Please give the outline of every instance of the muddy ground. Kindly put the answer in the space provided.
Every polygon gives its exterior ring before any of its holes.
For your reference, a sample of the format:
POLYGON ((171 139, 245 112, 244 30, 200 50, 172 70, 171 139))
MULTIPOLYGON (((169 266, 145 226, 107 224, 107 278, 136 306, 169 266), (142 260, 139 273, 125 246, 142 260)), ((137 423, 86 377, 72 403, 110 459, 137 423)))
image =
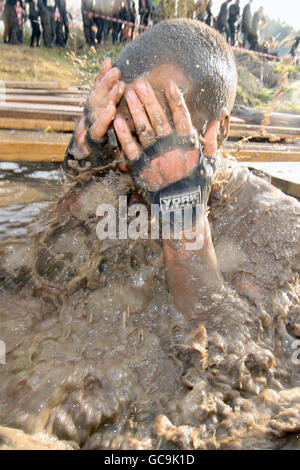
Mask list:
POLYGON ((132 201, 132 183, 130 177, 111 170, 96 178, 86 172, 81 172, 80 184, 73 180, 68 187, 58 185, 61 194, 31 227, 29 233, 16 232, 13 240, 2 234, 0 274, 1 287, 0 310, 0 339, 5 340, 7 349, 6 365, 1 365, 0 402, 0 448, 167 449, 264 449, 299 448, 298 437, 300 430, 300 366, 295 363, 294 346, 300 335, 300 230, 300 204, 247 171, 224 168, 214 186, 210 201, 210 219, 215 247, 226 287, 184 315, 176 311, 169 296, 160 241, 99 241, 96 235, 96 209, 99 203, 108 202, 118 206, 118 196, 125 195, 132 201), (243 282, 245 278, 253 280, 256 288, 247 290, 243 282))

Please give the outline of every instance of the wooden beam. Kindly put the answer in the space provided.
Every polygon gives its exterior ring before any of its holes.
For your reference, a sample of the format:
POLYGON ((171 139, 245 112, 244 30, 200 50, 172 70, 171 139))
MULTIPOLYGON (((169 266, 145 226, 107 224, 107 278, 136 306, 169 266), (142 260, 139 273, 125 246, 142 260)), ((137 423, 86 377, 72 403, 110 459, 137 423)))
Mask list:
POLYGON ((59 89, 27 89, 19 88, 21 89, 5 88, 1 87, 1 80, 0 82, 0 95, 10 94, 19 95, 33 94, 36 96, 44 95, 49 96, 60 96, 58 95, 72 96, 76 97, 81 96, 85 97, 89 90, 82 90, 77 88, 59 89))
POLYGON ((71 132, 75 130, 76 124, 75 120, 71 121, 39 119, 28 119, 8 118, 0 117, 0 129, 10 129, 39 130, 60 131, 67 132, 71 132))
POLYGON ((300 139, 300 129, 296 128, 288 128, 269 126, 263 130, 261 126, 242 124, 236 123, 232 123, 231 126, 229 136, 232 137, 250 137, 264 139, 271 139, 277 137, 281 139, 300 139))
POLYGON ((230 154, 235 157, 239 161, 268 162, 300 162, 300 145, 293 145, 295 144, 287 145, 275 144, 275 145, 264 143, 265 144, 253 143, 248 143, 241 145, 238 149, 237 144, 231 142, 227 142, 224 147, 223 154, 230 154))
POLYGON ((2 83, 6 88, 19 89, 17 88, 30 89, 53 89, 53 88, 57 89, 61 89, 63 88, 58 82, 54 81, 41 82, 19 81, 3 81, 2 83))
POLYGON ((67 146, 60 143, 54 143, 44 144, 36 142, 24 142, 20 141, 18 142, 1 142, 0 147, 0 161, 28 161, 33 162, 37 161, 52 162, 62 162, 64 159, 64 154, 67 146))
POLYGON ((17 103, 6 103, 0 102, 0 117, 5 118, 32 119, 37 119, 72 121, 81 115, 82 111, 82 108, 75 106, 66 106, 43 104, 17 103))
MULTIPOLYGON (((260 124, 264 119, 267 112, 261 110, 248 108, 240 105, 235 105, 233 109, 233 115, 241 119, 250 124, 262 125, 260 124)), ((300 115, 284 113, 272 112, 269 117, 271 126, 289 127, 300 128, 300 115)))
POLYGON ((65 153, 71 135, 52 133, 21 132, 17 131, 0 131, 0 161, 28 161, 63 162, 65 153))
POLYGON ((81 107, 83 105, 85 98, 83 97, 72 97, 60 95, 56 96, 50 96, 27 94, 18 95, 12 94, 5 94, 4 101, 6 103, 21 103, 19 102, 25 103, 44 104, 57 105, 55 104, 64 105, 69 105, 81 107))

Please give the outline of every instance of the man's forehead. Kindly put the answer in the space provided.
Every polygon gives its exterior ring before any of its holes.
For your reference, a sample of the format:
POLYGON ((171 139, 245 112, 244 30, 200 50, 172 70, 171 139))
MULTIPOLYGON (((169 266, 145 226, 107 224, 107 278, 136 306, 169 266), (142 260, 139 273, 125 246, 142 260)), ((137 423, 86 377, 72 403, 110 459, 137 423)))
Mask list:
MULTIPOLYGON (((147 79, 151 84, 154 89, 159 92, 159 91, 163 92, 166 85, 171 79, 185 92, 191 87, 190 83, 187 77, 180 67, 174 64, 170 63, 164 63, 153 68, 149 71, 144 74, 142 78, 147 79)), ((138 78, 128 85, 128 87, 133 87, 138 78)))

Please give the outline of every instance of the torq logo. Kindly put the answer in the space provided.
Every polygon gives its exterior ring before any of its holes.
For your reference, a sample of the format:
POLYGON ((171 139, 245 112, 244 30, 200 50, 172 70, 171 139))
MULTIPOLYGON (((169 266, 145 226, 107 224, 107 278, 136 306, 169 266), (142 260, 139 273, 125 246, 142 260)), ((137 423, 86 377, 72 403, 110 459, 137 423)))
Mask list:
POLYGON ((300 365, 300 340, 295 340, 292 345, 292 349, 296 349, 295 350, 292 356, 292 363, 296 365, 300 365))
POLYGON ((4 342, 5 341, 0 341, 0 365, 5 365, 6 363, 6 346, 4 342))

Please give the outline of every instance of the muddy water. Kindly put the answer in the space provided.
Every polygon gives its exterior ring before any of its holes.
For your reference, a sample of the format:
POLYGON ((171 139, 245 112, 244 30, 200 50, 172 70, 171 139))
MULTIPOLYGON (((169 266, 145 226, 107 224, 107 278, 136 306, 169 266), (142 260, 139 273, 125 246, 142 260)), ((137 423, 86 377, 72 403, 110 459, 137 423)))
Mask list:
POLYGON ((107 202, 117 205, 119 194, 133 198, 130 179, 111 170, 97 179, 86 173, 80 175, 87 183, 62 187, 60 174, 53 173, 51 182, 43 185, 41 175, 33 181, 32 168, 22 174, 18 178, 5 172, 5 184, 12 183, 29 190, 26 206, 17 199, 0 210, 2 219, 0 279, 1 283, 0 316, 0 339, 6 342, 6 365, 1 365, 0 408, 0 448, 61 448, 108 449, 158 449, 297 448, 300 428, 300 367, 293 359, 295 341, 300 337, 300 229, 300 205, 245 170, 225 170, 212 192, 210 219, 215 245, 226 287, 184 316, 175 310, 169 297, 160 242, 128 241, 100 242, 96 236, 96 209, 99 203, 107 202), (49 204, 45 202, 63 190, 65 195, 49 204), (38 220, 36 214, 41 208, 43 213, 38 220))

